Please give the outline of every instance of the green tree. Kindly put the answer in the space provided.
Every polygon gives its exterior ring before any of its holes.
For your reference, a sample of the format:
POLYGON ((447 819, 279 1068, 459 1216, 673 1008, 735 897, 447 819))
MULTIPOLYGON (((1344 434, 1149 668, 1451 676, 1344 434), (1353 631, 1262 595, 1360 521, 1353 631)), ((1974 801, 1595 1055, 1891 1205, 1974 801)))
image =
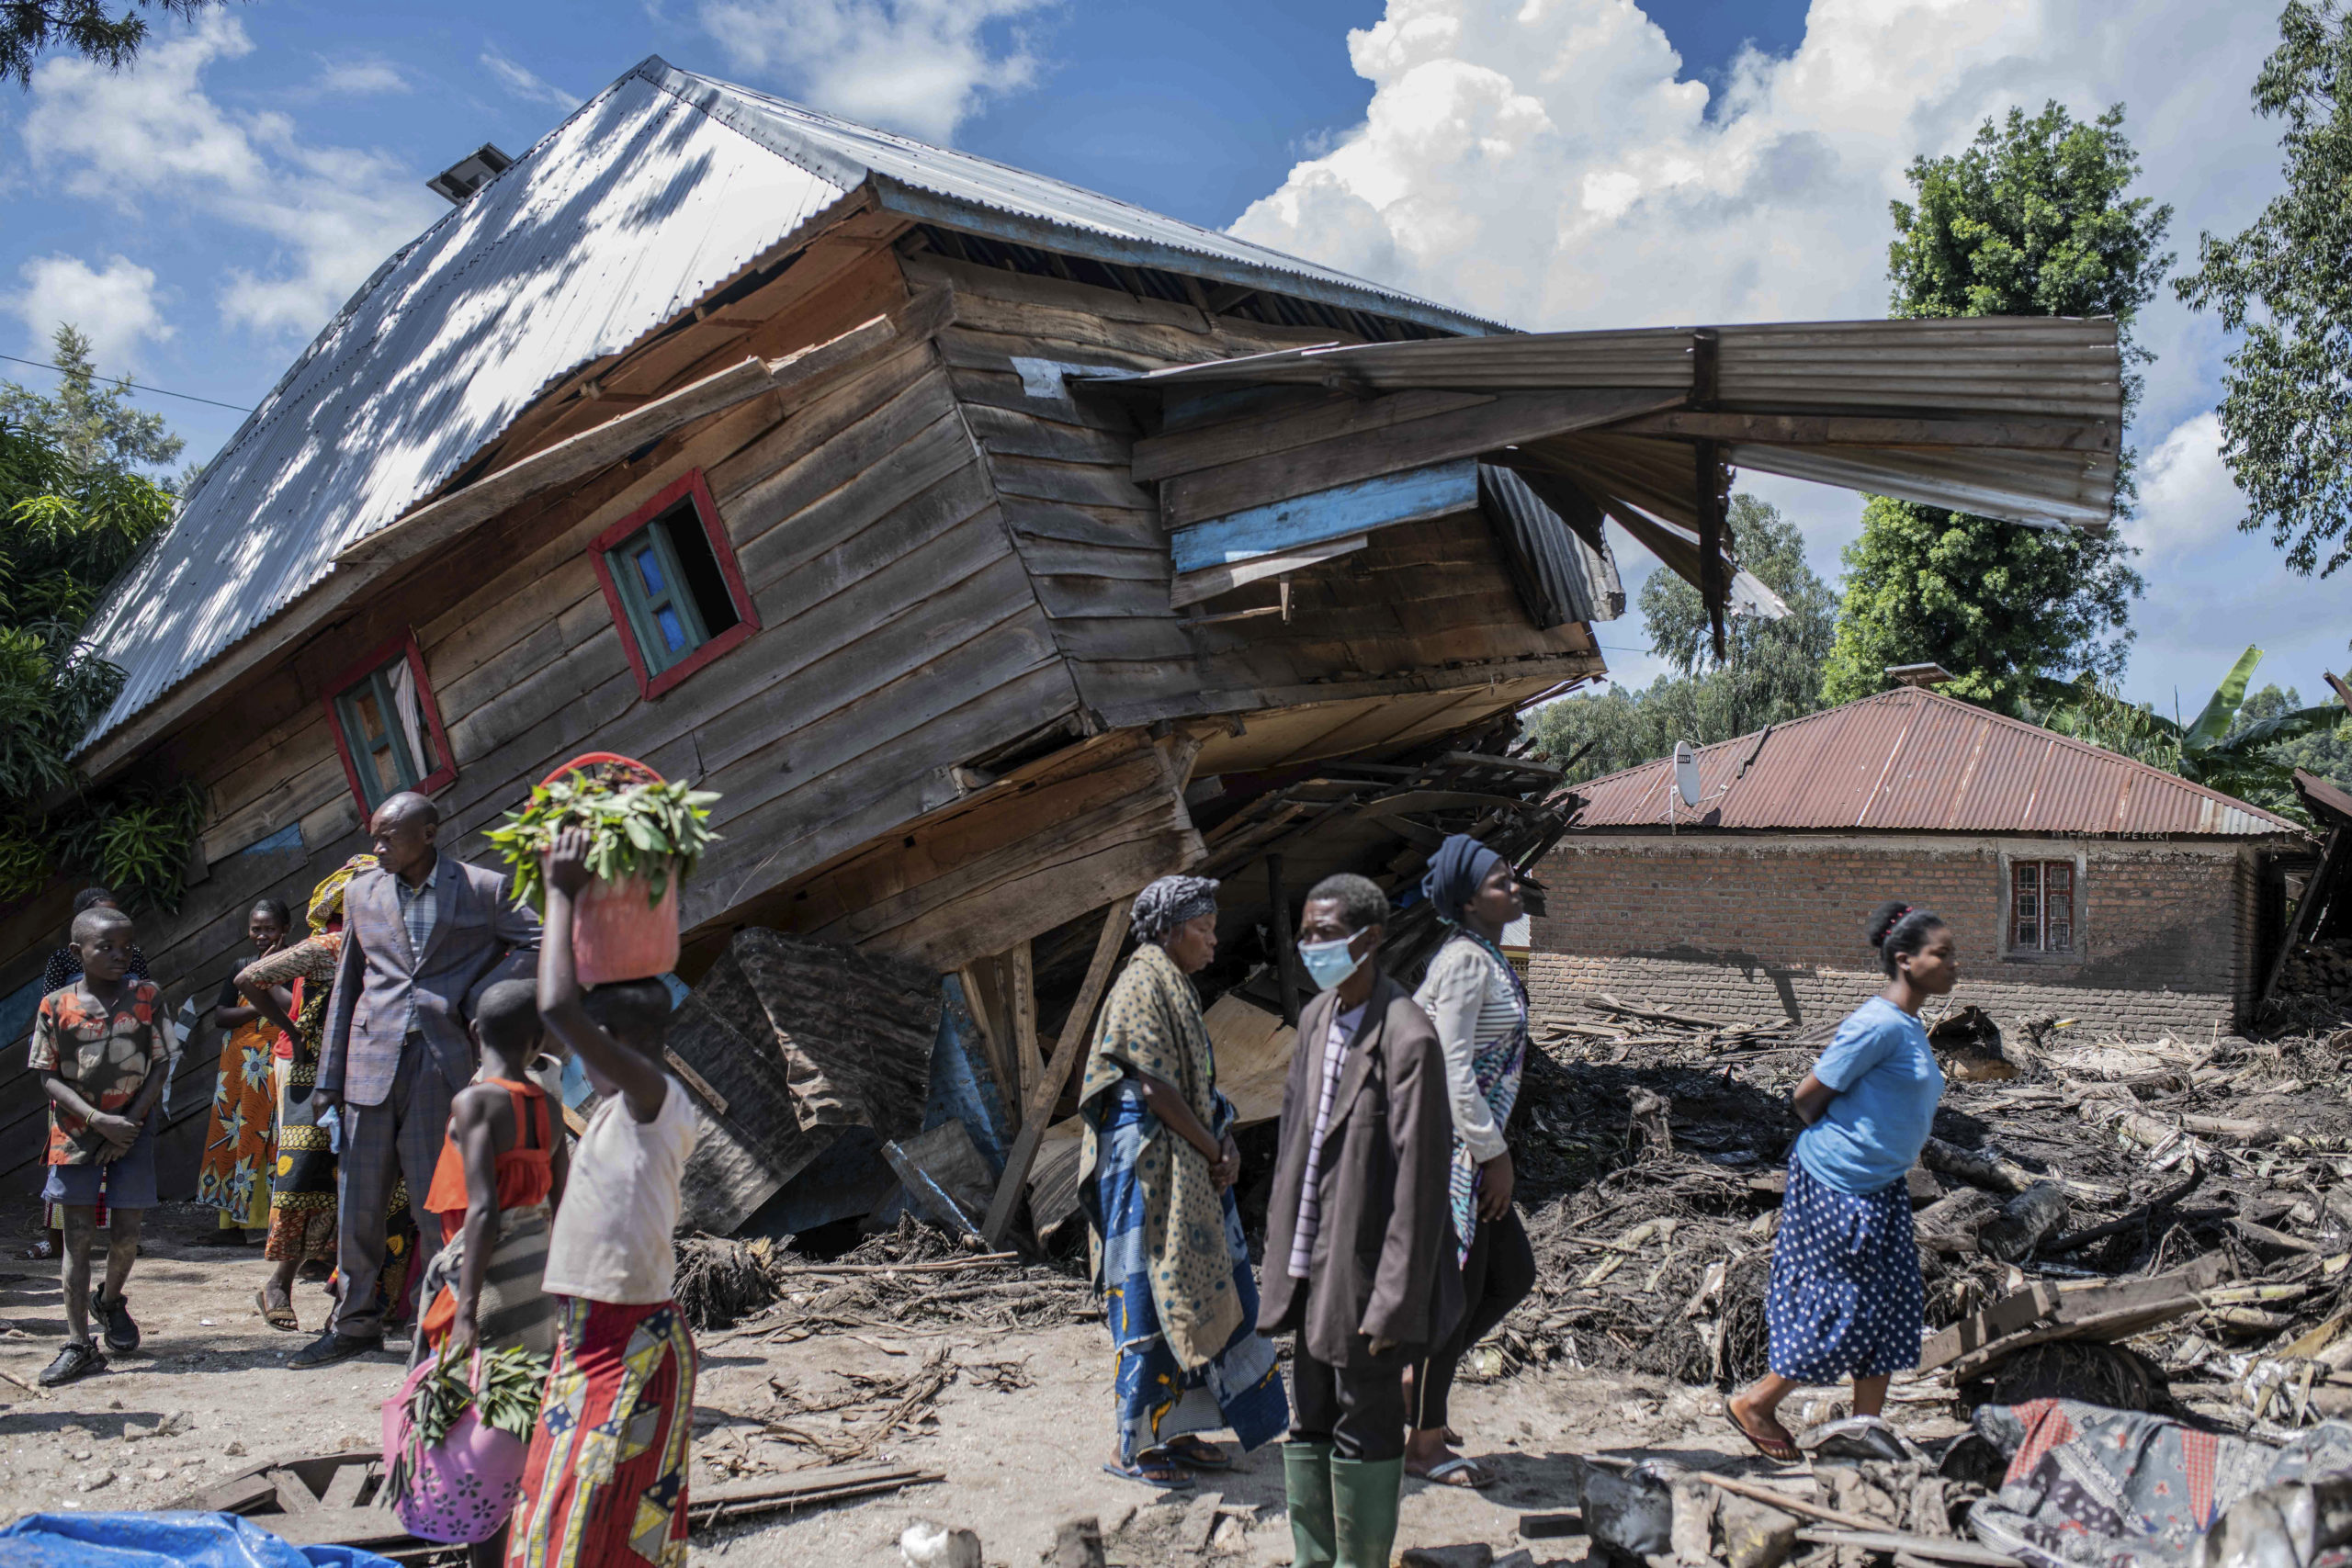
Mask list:
POLYGON ((168 465, 181 455, 185 440, 170 434, 163 415, 135 408, 129 400, 130 384, 126 377, 109 385, 99 379, 91 357, 89 339, 70 323, 60 323, 53 333, 51 362, 62 378, 53 394, 44 395, 13 382, 0 382, 0 420, 15 425, 46 446, 54 448, 74 471, 124 470, 168 465))
POLYGON ((1708 619, 1698 591, 1671 571, 1653 571, 1638 600, 1652 651, 1676 669, 1636 694, 1615 686, 1602 694, 1555 701, 1530 716, 1526 732, 1536 753, 1570 769, 1571 779, 1579 783, 1668 753, 1678 739, 1710 744, 1819 709, 1820 671, 1834 633, 1834 596, 1806 562, 1801 533, 1772 507, 1747 494, 1734 495, 1726 517, 1736 561, 1778 593, 1792 613, 1780 621, 1745 615, 1730 622, 1724 659, 1714 659, 1708 619))
MULTIPOLYGON (((2269 746, 2264 754, 2283 768, 2303 770, 2352 790, 2352 713, 2344 712, 2339 704, 2334 724, 2269 746)), ((2302 710, 2305 705, 2296 687, 2282 690, 2273 682, 2249 695, 2240 712, 2241 722, 2258 724, 2302 710)))
MULTIPOLYGON (((131 8, 110 17, 104 0, 0 0, 0 76, 11 75, 27 86, 37 58, 53 48, 68 49, 116 71, 130 62, 148 36, 148 19, 131 8)), ((134 0, 139 8, 188 18, 217 0, 134 0)))
POLYGON ((2285 120, 2284 189, 2246 231, 2228 239, 2199 235, 2199 270, 2175 281, 2175 291, 2191 308, 2217 310, 2223 328, 2245 335, 2229 359, 2218 413, 2224 457, 2250 508, 2238 525, 2248 533, 2265 529, 2294 571, 2329 576, 2352 558, 2346 520, 2352 508, 2352 455, 2344 437, 2352 425, 2352 26, 2335 1, 2290 0, 2280 17, 2281 42, 2257 75, 2253 95, 2259 114, 2285 120))
POLYGON ((2148 705, 2134 705, 2086 675, 2071 683, 2043 682, 2038 694, 2044 727, 2066 733, 2299 820, 2309 820, 2290 781, 2295 748, 2352 731, 2340 704, 2301 706, 2298 694, 2271 686, 2249 697, 2247 687, 2264 654, 2249 646, 2230 669, 2193 719, 2165 718, 2148 705))
MULTIPOLYGON (((2140 169, 2117 106, 2086 125, 2053 102, 2034 117, 2013 107, 2002 122, 1985 121, 1971 146, 1954 156, 1916 159, 1907 175, 1917 201, 1890 204, 1898 234, 1890 246, 1891 312, 1897 317, 2033 316, 2115 317, 2123 341, 2127 416, 2149 355, 2132 340, 2130 327, 2173 259, 2158 251, 2172 209, 2126 194, 2140 169)), ((2079 671, 2111 680, 2128 655, 2130 604, 2145 585, 2130 562, 2134 552, 2115 531, 2047 530, 1875 496, 1866 503, 1861 536, 1846 551, 1847 588, 1823 694, 1838 704, 1886 688, 1885 667, 1932 660, 1954 673, 1945 692, 2013 713, 2027 705, 2036 679, 2079 671)), ((2117 510, 2127 516, 2133 490, 2130 450, 2121 453, 2117 510)))
POLYGON ((91 654, 80 635, 109 584, 171 518, 175 501, 168 489, 133 465, 167 461, 181 449, 158 419, 126 406, 119 388, 98 388, 87 371, 86 343, 62 328, 58 344, 67 383, 54 398, 0 382, 0 898, 24 897, 65 871, 96 875, 133 902, 175 905, 203 801, 195 789, 155 775, 105 792, 85 789, 70 760, 75 746, 120 690, 123 671, 91 654))

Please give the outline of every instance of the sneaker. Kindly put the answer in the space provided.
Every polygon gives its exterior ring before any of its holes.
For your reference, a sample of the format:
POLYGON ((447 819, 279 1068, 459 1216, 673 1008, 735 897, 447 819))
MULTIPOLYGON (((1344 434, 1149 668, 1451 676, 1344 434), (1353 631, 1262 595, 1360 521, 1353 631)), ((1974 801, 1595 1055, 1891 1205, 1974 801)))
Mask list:
POLYGON ((286 1365, 291 1369, 305 1370, 334 1364, 360 1355, 380 1351, 384 1348, 381 1335, 364 1337, 345 1336, 329 1327, 310 1344, 288 1359, 286 1365))
POLYGON ((108 1363, 107 1358, 91 1344, 85 1342, 69 1342, 60 1351, 50 1365, 38 1377, 38 1383, 44 1388, 52 1388, 71 1382, 87 1374, 107 1370, 108 1363))
POLYGON ((127 1298, 119 1296, 109 1303, 102 1294, 93 1292, 90 1311, 104 1325, 104 1340, 108 1348, 119 1353, 128 1353, 137 1349, 141 1342, 141 1331, 127 1310, 127 1298))

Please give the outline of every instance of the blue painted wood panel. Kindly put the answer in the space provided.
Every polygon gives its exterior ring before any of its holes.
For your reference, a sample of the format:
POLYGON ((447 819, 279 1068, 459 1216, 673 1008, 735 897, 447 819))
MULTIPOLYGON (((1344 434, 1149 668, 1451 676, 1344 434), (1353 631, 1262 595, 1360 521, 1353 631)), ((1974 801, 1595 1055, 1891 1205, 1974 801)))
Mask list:
POLYGON ((1342 486, 1209 519, 1175 531, 1170 541, 1172 563, 1177 573, 1232 563, 1398 524, 1473 510, 1477 504, 1476 459, 1464 458, 1342 486))

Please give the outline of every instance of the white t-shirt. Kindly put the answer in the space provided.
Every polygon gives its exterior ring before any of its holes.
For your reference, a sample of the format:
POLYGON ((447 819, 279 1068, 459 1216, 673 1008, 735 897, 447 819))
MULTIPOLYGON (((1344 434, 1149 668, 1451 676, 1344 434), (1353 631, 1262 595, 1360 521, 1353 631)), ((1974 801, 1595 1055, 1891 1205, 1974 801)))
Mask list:
POLYGON ((672 1238, 679 1215, 682 1172, 700 1126, 695 1108, 680 1083, 665 1075, 666 1094, 654 1121, 638 1123, 621 1094, 613 1094, 598 1106, 572 1154, 566 1186, 552 1228, 542 1286, 547 1292, 615 1304, 653 1304, 671 1299, 675 1259, 672 1238))

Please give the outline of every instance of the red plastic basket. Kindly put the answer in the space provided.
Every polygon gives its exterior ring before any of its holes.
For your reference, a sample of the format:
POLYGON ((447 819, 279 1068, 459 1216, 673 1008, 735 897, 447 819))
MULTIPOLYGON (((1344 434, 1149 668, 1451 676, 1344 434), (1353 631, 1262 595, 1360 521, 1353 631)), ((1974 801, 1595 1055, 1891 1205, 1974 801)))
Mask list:
MULTIPOLYGON (((656 976, 675 967, 681 951, 678 904, 679 879, 674 861, 665 890, 658 902, 650 899, 649 879, 640 875, 616 883, 595 880, 575 904, 571 943, 579 982, 584 987, 656 976)), ((659 773, 639 761, 615 753, 592 751, 571 761, 550 773, 543 783, 549 785, 567 773, 616 765, 633 771, 648 783, 665 783, 659 773)))

